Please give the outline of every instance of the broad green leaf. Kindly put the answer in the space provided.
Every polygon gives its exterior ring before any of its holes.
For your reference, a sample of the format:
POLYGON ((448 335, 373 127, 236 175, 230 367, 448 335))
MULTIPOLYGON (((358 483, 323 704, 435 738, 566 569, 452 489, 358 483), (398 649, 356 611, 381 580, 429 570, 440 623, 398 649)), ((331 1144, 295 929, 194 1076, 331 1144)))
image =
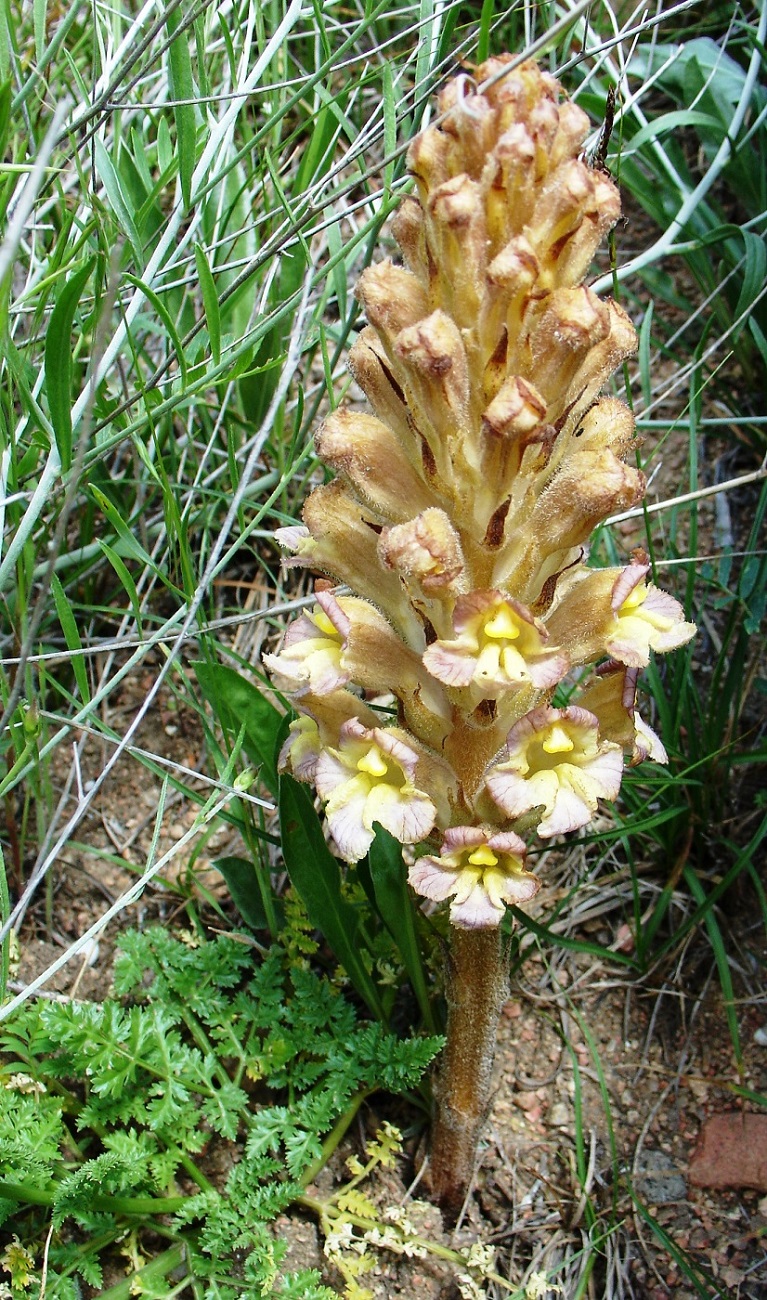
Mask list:
MULTIPOLYGON (((223 876, 236 907, 246 925, 253 930, 270 930, 270 925, 263 904, 257 876, 257 869, 253 861, 236 856, 226 856, 214 860, 211 864, 223 876)), ((277 904, 279 925, 283 923, 282 908, 277 904)))
POLYGON ((276 797, 278 793, 277 748, 284 717, 267 698, 257 685, 239 672, 225 665, 204 663, 199 661, 192 664, 199 685, 220 723, 236 735, 244 725, 243 749, 252 763, 260 769, 260 777, 267 789, 276 797))
POLYGON ((220 363, 221 355, 221 339, 219 303, 215 283, 205 251, 201 244, 195 243, 194 250, 196 266, 201 292, 213 359, 216 364, 220 363))
POLYGON ((362 945, 359 933, 360 919, 357 910, 343 897, 339 864, 329 851, 312 798, 305 788, 288 775, 280 777, 279 804, 283 854, 291 881, 303 901, 312 924, 321 930, 337 958, 361 996, 378 1019, 383 1018, 383 1009, 376 986, 362 959, 362 945))
POLYGON ((64 473, 69 470, 72 460, 72 423, 71 414, 73 355, 71 336, 74 315, 86 282, 92 270, 93 258, 80 266, 66 282, 59 293, 46 330, 45 349, 45 384, 51 422, 64 473))
POLYGON ((173 101, 187 101, 174 104, 174 115, 176 127, 179 175, 183 202, 187 210, 191 205, 191 185, 195 162, 196 135, 194 93, 191 59, 186 29, 180 30, 183 7, 178 6, 167 13, 166 26, 171 42, 168 52, 169 89, 173 101))
POLYGON ((377 905, 383 920, 396 942, 415 993, 426 1025, 434 1030, 433 1019, 418 933, 415 903, 407 879, 407 872, 399 842, 379 825, 375 825, 375 840, 369 851, 369 866, 377 905))

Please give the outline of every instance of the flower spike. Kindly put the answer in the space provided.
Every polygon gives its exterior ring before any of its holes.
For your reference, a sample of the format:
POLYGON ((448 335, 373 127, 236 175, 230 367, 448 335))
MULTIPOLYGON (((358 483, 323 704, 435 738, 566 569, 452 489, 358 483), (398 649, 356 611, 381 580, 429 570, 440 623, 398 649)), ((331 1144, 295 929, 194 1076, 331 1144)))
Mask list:
POLYGON ((495 1032, 507 988, 507 956, 501 928, 508 905, 529 905, 540 884, 526 866, 526 850, 588 825, 602 801, 618 797, 625 762, 665 761, 664 747, 636 710, 637 675, 651 657, 686 643, 696 630, 675 600, 649 583, 647 556, 637 554, 624 568, 591 569, 585 559, 594 527, 643 499, 646 479, 634 463, 634 416, 602 388, 637 345, 627 311, 584 283, 596 249, 620 216, 619 194, 611 179, 581 157, 589 119, 534 62, 501 55, 448 82, 439 96, 437 121, 412 142, 407 159, 415 191, 402 200, 392 227, 404 264, 385 259, 365 270, 355 290, 368 320, 351 350, 348 367, 372 410, 350 406, 328 416, 317 437, 317 450, 338 477, 313 491, 303 507, 303 523, 277 532, 293 563, 324 574, 314 610, 299 617, 266 665, 297 711, 279 765, 315 787, 340 858, 352 864, 367 854, 379 825, 408 847, 409 883, 418 896, 449 907, 447 984, 447 1040, 439 1079, 430 1175, 436 1199, 454 1217, 466 1197, 490 1093, 495 1032))
POLYGON ((317 436, 317 450, 339 477, 311 492, 301 524, 277 533, 293 560, 322 574, 314 609, 299 616, 265 664, 299 714, 283 749, 281 765, 315 786, 341 857, 352 863, 367 852, 378 823, 406 845, 441 842, 441 851, 416 853, 409 877, 414 890, 433 900, 449 900, 452 925, 478 930, 498 928, 508 902, 527 902, 535 892, 519 834, 541 841, 587 826, 602 801, 617 798, 625 761, 664 760, 663 746, 635 711, 636 675, 652 656, 683 644, 695 633, 677 602, 649 582, 647 557, 638 553, 625 568, 588 569, 585 550, 595 525, 642 500, 646 480, 633 461, 634 423, 628 407, 600 390, 637 344, 633 324, 622 307, 584 283, 594 252, 621 212, 613 180, 582 160, 589 119, 534 62, 499 56, 448 83, 440 95, 438 122, 413 141, 407 157, 415 192, 402 200, 393 227, 403 261, 384 259, 364 271, 355 290, 368 322, 351 350, 350 368, 373 410, 348 407, 329 414, 317 436))

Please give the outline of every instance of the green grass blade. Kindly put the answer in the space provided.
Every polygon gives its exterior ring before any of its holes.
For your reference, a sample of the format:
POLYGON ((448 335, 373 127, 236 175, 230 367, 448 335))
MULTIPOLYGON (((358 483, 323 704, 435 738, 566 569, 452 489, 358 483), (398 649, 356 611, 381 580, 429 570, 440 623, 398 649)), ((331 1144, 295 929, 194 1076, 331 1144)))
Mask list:
POLYGON ((132 214, 129 202, 112 160, 102 140, 97 136, 94 142, 94 154, 96 169, 101 179, 110 205, 119 225, 129 242, 138 267, 143 268, 143 253, 141 240, 132 214))
POLYGON ((90 700, 90 691, 85 663, 82 654, 82 642, 71 605, 58 576, 54 573, 51 580, 52 591, 58 616, 63 630, 68 650, 72 653, 72 668, 82 701, 86 705, 90 700))
POLYGON ((177 588, 169 581, 168 576, 158 566, 138 540, 113 503, 100 488, 91 482, 90 491, 111 524, 122 544, 125 554, 150 570, 167 586, 181 595, 177 588))
POLYGON ((60 291, 47 328, 45 343, 45 381, 50 417, 63 471, 68 471, 72 461, 72 417, 71 410, 73 363, 71 334, 74 317, 83 290, 92 270, 93 261, 89 260, 68 279, 60 291))
POLYGON ((723 1294, 713 1280, 700 1270, 696 1266, 687 1253, 678 1246, 638 1197, 630 1190, 635 1210, 652 1230, 653 1234, 677 1265, 688 1281, 703 1300, 715 1300, 723 1294))
POLYGON ((115 549, 101 539, 97 539, 99 547, 110 563, 126 593, 133 615, 138 635, 142 636, 142 620, 141 605, 136 586, 131 573, 115 549))
POLYGON ((221 332, 219 303, 215 283, 205 251, 200 243, 196 243, 194 249, 196 268, 202 296, 212 355, 215 364, 219 364, 221 357, 221 332))
POLYGON ((192 180, 195 164, 196 140, 195 107, 193 102, 194 88, 191 59, 186 28, 182 28, 182 10, 180 6, 168 12, 166 20, 168 35, 173 38, 168 50, 169 89, 173 100, 186 102, 176 102, 173 109, 176 127, 179 177, 183 203, 188 210, 191 206, 192 194, 192 180))
MULTIPOLYGON (((709 908, 705 915, 705 924, 714 954, 731 1042, 739 1075, 743 1079, 744 1069, 734 989, 725 940, 716 918, 714 908, 709 908)), ((688 865, 684 870, 684 877, 694 899, 701 905, 706 901, 706 894, 694 869, 688 865)))
POLYGON ((45 45, 47 0, 33 0, 33 18, 35 49, 35 58, 38 64, 42 61, 45 45))
MULTIPOLYGON (((126 273, 126 280, 140 289, 157 312, 169 336, 178 362, 182 389, 186 387, 188 374, 188 366, 186 356, 186 351, 182 344, 176 325, 171 314, 166 307, 161 297, 148 285, 137 276, 126 273)), ((158 153, 160 152, 159 137, 158 139, 158 153)))

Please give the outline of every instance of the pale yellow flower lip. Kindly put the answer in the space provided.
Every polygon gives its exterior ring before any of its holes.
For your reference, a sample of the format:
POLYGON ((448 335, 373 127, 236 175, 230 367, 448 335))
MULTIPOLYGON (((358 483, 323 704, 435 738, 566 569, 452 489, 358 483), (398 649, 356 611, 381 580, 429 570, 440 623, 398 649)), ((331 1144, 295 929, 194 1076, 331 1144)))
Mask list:
POLYGON ((663 653, 677 648, 689 641, 695 634, 697 626, 684 620, 684 612, 676 599, 644 580, 650 566, 634 562, 622 571, 617 578, 611 594, 611 605, 618 625, 606 641, 606 649, 616 659, 629 666, 646 667, 650 658, 650 652, 663 653))
POLYGON ((526 715, 512 727, 507 738, 506 755, 492 765, 485 776, 487 788, 495 803, 511 818, 541 807, 543 815, 536 831, 542 837, 568 833, 586 825, 596 810, 599 798, 615 799, 619 791, 623 768, 623 757, 620 745, 599 738, 598 719, 586 710, 573 706, 563 709, 541 706, 526 715))
POLYGON ((328 592, 317 592, 317 603, 312 611, 303 613, 288 626, 282 650, 279 654, 263 654, 263 661, 279 688, 292 690, 296 698, 307 692, 317 695, 327 694, 344 686, 350 681, 350 675, 343 663, 343 653, 348 644, 350 621, 337 600, 328 592))
POLYGON ((539 689, 547 689, 562 679, 569 667, 567 656, 556 647, 549 647, 547 629, 522 603, 498 590, 474 591, 457 599, 453 618, 454 638, 436 640, 424 653, 423 662, 430 673, 445 684, 457 688, 473 686, 482 697, 492 698, 525 685, 532 685, 539 689))
POLYGON ((347 862, 357 862, 366 854, 374 838, 374 824, 378 823, 403 844, 417 843, 426 837, 434 824, 438 810, 429 796, 414 785, 419 755, 388 728, 366 728, 354 717, 341 726, 337 747, 323 747, 317 759, 314 780, 319 796, 326 801, 325 816, 340 855, 347 862))
POLYGON ((652 652, 662 653, 675 649, 689 641, 696 632, 695 624, 685 621, 683 609, 678 601, 646 580, 650 565, 636 559, 623 568, 574 570, 563 582, 554 607, 546 622, 549 630, 567 652, 573 665, 592 662, 605 655, 627 667, 642 668, 647 666, 652 652))
POLYGON ((524 870, 525 844, 517 834, 479 826, 460 826, 446 830, 439 858, 430 855, 419 858, 410 868, 408 880, 419 894, 436 902, 451 898, 450 919, 453 925, 468 929, 496 927, 502 919, 507 904, 528 901, 538 891, 539 883, 532 874, 524 870))

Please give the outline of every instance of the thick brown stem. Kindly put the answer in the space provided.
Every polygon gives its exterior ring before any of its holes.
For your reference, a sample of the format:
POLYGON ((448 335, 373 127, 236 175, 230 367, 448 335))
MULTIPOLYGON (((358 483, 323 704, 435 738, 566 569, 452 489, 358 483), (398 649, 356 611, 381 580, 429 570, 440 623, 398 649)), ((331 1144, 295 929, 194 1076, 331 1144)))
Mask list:
POLYGON ((507 967, 505 949, 499 929, 467 930, 451 927, 446 994, 448 1005, 447 1042, 441 1060, 435 1093, 436 1107, 430 1162, 430 1180, 434 1198, 449 1218, 457 1218, 467 1194, 474 1171, 478 1143, 489 1107, 492 1070, 499 1016, 508 994, 507 967))

